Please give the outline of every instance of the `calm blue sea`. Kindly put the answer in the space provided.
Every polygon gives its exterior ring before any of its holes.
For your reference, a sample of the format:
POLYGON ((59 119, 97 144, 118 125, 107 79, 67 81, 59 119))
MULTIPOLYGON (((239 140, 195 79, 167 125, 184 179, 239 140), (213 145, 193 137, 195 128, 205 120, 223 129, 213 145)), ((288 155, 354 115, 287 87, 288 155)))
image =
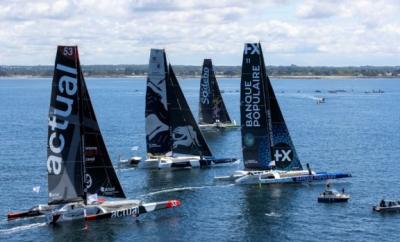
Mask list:
MULTIPOLYGON (((175 171, 121 170, 117 172, 126 194, 130 197, 153 201, 179 198, 184 203, 180 208, 161 211, 137 218, 90 222, 88 230, 83 230, 83 223, 72 223, 54 227, 46 226, 41 218, 7 222, 5 214, 10 210, 25 209, 37 204, 47 202, 47 181, 46 164, 47 117, 51 79, 0 79, 0 240, 29 241, 259 241, 399 241, 400 215, 380 215, 372 212, 372 206, 382 198, 400 199, 400 79, 367 79, 271 80, 302 163, 309 162, 315 171, 338 171, 351 172, 354 177, 334 185, 339 189, 343 187, 352 195, 351 200, 345 204, 317 204, 317 196, 324 189, 324 185, 237 186, 212 182, 215 175, 227 175, 243 165, 212 169, 198 169, 175 171), (314 96, 324 96, 327 103, 317 105, 314 96), (386 92, 382 94, 363 93, 375 89, 381 89, 386 92), (342 89, 346 91, 333 94, 327 90, 342 89), (38 194, 31 190, 36 186, 42 187, 38 194)), ((131 146, 139 146, 139 154, 145 157, 144 110, 145 79, 87 78, 87 84, 102 132, 110 154, 116 166, 118 158, 131 156, 131 146)), ((234 156, 241 158, 240 130, 236 130, 206 137, 216 157, 234 156)), ((239 122, 239 78, 219 79, 225 102, 232 118, 239 122)), ((181 81, 182 89, 197 119, 199 80, 194 78, 181 81)))

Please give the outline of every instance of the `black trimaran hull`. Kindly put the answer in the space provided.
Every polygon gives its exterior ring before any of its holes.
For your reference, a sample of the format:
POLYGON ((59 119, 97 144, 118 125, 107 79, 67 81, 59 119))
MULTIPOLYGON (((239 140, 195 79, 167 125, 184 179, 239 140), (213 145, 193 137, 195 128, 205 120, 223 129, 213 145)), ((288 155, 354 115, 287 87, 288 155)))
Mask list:
POLYGON ((57 52, 50 103, 48 129, 48 157, 47 161, 49 198, 48 205, 39 205, 27 211, 9 213, 7 218, 11 219, 44 215, 51 215, 50 222, 66 220, 82 219, 87 216, 113 213, 119 215, 118 211, 122 210, 121 215, 125 216, 137 210, 136 215, 145 212, 149 212, 164 208, 179 206, 181 202, 174 200, 163 202, 146 204, 136 200, 127 200, 117 177, 103 139, 93 108, 80 65, 77 46, 59 46, 57 52), (112 197, 122 199, 113 201, 98 200, 97 195, 105 197, 112 197))

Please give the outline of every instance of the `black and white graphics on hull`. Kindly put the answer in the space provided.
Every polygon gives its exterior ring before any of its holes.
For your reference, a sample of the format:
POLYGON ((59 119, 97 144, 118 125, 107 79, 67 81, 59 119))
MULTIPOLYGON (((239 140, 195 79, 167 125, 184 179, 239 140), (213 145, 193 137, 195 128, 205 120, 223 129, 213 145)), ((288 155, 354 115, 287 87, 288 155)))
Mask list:
POLYGON ((209 98, 210 92, 210 86, 209 73, 209 69, 208 67, 204 67, 203 70, 203 74, 202 79, 203 79, 201 83, 201 100, 202 104, 209 104, 210 102, 209 98))
MULTIPOLYGON (((48 156, 47 163, 47 167, 49 174, 59 175, 63 168, 63 160, 61 154, 64 148, 65 142, 64 136, 60 131, 66 130, 69 124, 68 119, 71 113, 74 101, 73 95, 74 97, 77 92, 77 69, 73 68, 60 64, 56 64, 56 69, 64 72, 65 74, 59 78, 58 83, 58 89, 59 93, 65 95, 57 95, 56 100, 60 105, 66 108, 63 110, 54 107, 54 110, 49 116, 48 124, 52 132, 49 136, 48 144, 52 154, 48 156)), ((69 55, 71 51, 74 51, 69 47, 65 47, 63 54, 65 55, 69 55)))

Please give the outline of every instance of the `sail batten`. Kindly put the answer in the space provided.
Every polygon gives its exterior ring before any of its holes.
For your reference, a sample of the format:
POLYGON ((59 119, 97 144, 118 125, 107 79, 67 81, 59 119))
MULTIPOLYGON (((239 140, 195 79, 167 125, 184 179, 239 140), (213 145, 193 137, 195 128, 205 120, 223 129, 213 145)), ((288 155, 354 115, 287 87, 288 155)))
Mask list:
POLYGON ((223 123, 232 123, 228 113, 220 91, 219 86, 215 74, 211 59, 204 59, 200 84, 199 115, 199 124, 213 124, 218 122, 223 123))

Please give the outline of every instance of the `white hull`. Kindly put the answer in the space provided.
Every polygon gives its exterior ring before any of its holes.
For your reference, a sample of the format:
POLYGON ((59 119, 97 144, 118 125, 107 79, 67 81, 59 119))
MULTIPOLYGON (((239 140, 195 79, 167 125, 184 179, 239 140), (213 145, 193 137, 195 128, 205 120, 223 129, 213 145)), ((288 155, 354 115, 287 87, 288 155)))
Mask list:
POLYGON ((326 190, 322 193, 320 195, 318 198, 318 202, 325 203, 333 203, 342 202, 346 202, 350 199, 350 195, 343 193, 337 192, 336 190, 332 190, 328 189, 330 190, 326 190))
POLYGON ((317 173, 313 171, 304 170, 296 171, 269 170, 263 171, 246 171, 240 170, 229 176, 225 176, 215 177, 215 180, 225 181, 229 181, 233 182, 237 184, 271 184, 294 183, 312 182, 325 181, 323 180, 342 178, 351 176, 350 174, 338 173, 317 173))
POLYGON ((373 211, 380 212, 400 212, 400 201, 387 201, 382 204, 382 202, 376 206, 373 206, 373 211))
POLYGON ((137 167, 140 162, 142 161, 142 158, 138 156, 134 156, 128 159, 120 159, 119 161, 119 165, 118 163, 119 168, 133 167, 137 167))
POLYGON ((221 129, 225 129, 238 128, 241 126, 237 125, 235 124, 237 123, 214 123, 212 124, 199 124, 199 128, 203 131, 207 132, 207 131, 211 132, 215 132, 221 129))
POLYGON ((182 156, 173 157, 167 156, 147 159, 139 163, 138 167, 144 169, 173 169, 192 168, 196 168, 214 166, 226 166, 240 163, 240 160, 230 159, 203 159, 199 156, 182 156))
POLYGON ((170 208, 180 206, 180 201, 176 200, 165 201, 163 202, 144 203, 139 200, 117 200, 115 201, 109 201, 98 203, 86 205, 82 202, 69 203, 65 205, 61 208, 47 215, 47 222, 51 224, 70 221, 79 220, 84 220, 89 221, 103 219, 112 219, 121 217, 130 216, 136 217, 143 213, 146 213, 162 209, 170 208))
POLYGON ((140 163, 139 164, 138 168, 149 169, 164 169, 173 168, 173 166, 177 166, 178 167, 188 164, 192 167, 200 167, 200 157, 198 156, 183 156, 179 157, 167 157, 151 158, 147 159, 140 163))
POLYGON ((309 171, 308 170, 296 171, 279 171, 271 170, 273 171, 252 172, 246 175, 235 180, 235 183, 242 184, 256 184, 260 183, 264 184, 285 183, 289 183, 292 181, 292 177, 302 176, 309 175, 309 171))
POLYGON ((396 206, 387 207, 383 207, 375 206, 373 208, 374 211, 379 212, 400 212, 400 205, 396 205, 396 206))

